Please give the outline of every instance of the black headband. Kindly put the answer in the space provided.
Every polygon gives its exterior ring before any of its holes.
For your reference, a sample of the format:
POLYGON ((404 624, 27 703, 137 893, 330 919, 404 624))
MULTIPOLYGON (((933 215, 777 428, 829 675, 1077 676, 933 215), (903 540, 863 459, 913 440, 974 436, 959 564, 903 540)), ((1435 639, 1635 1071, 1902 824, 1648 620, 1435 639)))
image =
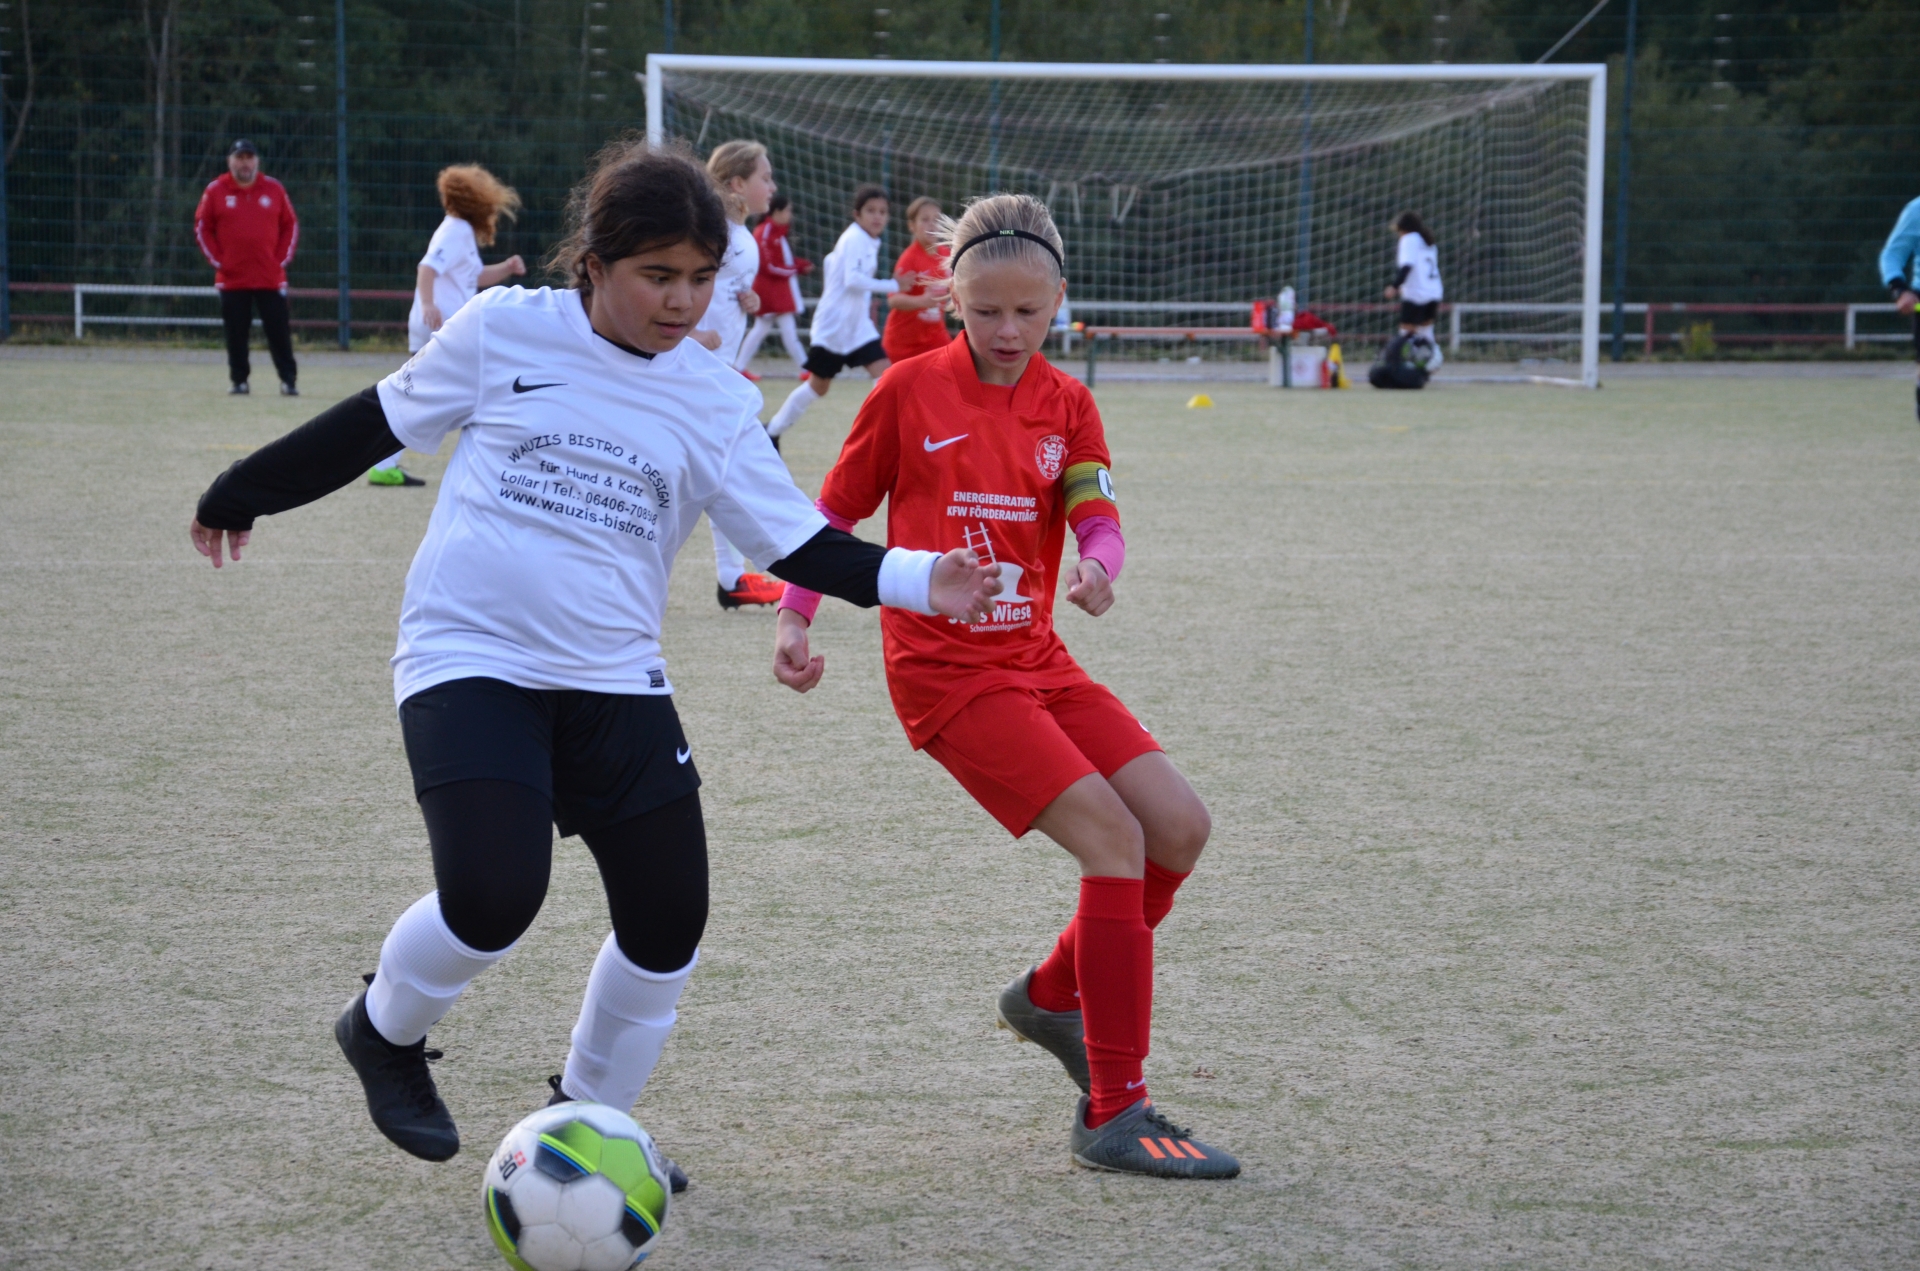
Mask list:
POLYGON ((949 272, 953 272, 962 256, 974 246, 996 239, 1011 238, 1023 239, 1038 244, 1053 257, 1064 276, 1064 262, 1058 249, 1043 237, 1024 230, 1008 228, 988 231, 969 240, 954 252, 949 267, 949 272))

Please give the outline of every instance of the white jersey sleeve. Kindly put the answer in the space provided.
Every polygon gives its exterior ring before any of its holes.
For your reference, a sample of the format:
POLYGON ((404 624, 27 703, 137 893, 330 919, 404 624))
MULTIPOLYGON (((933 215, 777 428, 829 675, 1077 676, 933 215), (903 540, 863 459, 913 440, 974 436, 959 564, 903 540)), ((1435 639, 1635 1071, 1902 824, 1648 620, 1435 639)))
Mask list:
POLYGON ((432 455, 448 433, 468 424, 478 406, 485 367, 484 336, 486 305, 467 305, 448 318, 432 340, 395 372, 379 382, 377 392, 392 432, 407 448, 432 455))
POLYGON ((746 416, 736 431, 719 492, 705 511, 726 538, 752 560, 770 563, 787 557, 827 526, 826 519, 796 484, 755 413, 746 416))

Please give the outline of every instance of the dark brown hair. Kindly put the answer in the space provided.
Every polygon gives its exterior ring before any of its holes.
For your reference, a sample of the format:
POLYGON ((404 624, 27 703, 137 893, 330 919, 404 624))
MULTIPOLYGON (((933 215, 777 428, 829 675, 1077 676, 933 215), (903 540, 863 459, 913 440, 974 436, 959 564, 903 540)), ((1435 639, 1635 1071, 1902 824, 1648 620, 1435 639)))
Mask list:
POLYGON ((444 211, 472 224, 478 246, 490 246, 495 242, 498 218, 514 219, 521 202, 516 190, 502 183, 485 168, 478 165, 454 165, 443 169, 438 175, 436 185, 444 211))
POLYGON ((857 217, 867 203, 876 199, 891 201, 887 191, 882 185, 866 183, 857 187, 853 195, 852 204, 853 213, 857 217))
POLYGON ((1418 214, 1412 211, 1403 211, 1393 222, 1394 229, 1400 234, 1418 233, 1429 246, 1434 245, 1434 239, 1418 214))
POLYGON ((590 175, 573 189, 567 202, 566 235, 549 256, 548 268, 590 299, 592 286, 587 263, 594 256, 605 266, 645 251, 688 241, 720 263, 729 241, 729 226, 722 198, 702 165, 682 145, 654 148, 632 134, 609 143, 595 156, 590 175))

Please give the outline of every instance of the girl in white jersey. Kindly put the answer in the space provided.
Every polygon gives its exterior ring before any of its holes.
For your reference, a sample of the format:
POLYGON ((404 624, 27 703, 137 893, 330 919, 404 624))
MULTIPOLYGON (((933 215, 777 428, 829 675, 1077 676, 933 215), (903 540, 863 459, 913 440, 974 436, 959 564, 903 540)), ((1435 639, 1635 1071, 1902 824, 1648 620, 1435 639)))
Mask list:
POLYGON ((1386 298, 1400 300, 1399 327, 1406 359, 1430 375, 1445 361, 1434 336, 1434 324, 1444 292, 1437 260, 1437 251, 1431 235, 1418 214, 1407 210, 1397 217, 1391 227, 1397 238, 1396 265, 1393 282, 1385 289, 1386 298))
POLYGON ((863 185, 856 190, 853 201, 854 218, 824 262, 822 292, 812 319, 809 352, 801 382, 768 423, 769 434, 776 439, 793 426, 813 403, 829 392, 833 378, 847 367, 865 367, 875 379, 890 366, 879 331, 871 319, 870 305, 873 295, 890 295, 902 288, 898 279, 873 277, 881 240, 891 212, 885 189, 877 185, 863 185))
POLYGON ((720 198, 700 166, 683 153, 617 142, 569 203, 574 232, 556 253, 571 288, 497 290, 464 307, 399 371, 234 465, 202 497, 189 534, 217 568, 224 549, 237 561, 256 517, 300 505, 341 487, 400 442, 431 454, 451 432, 457 439, 427 533, 408 575, 393 669, 401 727, 439 887, 407 908, 384 941, 376 971, 338 1019, 334 1036, 362 1083, 375 1126, 412 1155, 443 1161, 458 1151, 458 1132, 428 1073, 425 1036, 475 976, 505 956, 542 906, 554 832, 584 838, 601 872, 614 928, 595 959, 554 1101, 580 1097, 628 1110, 655 1066, 692 967, 708 910, 707 858, 696 771, 673 705, 659 638, 673 558, 703 512, 782 577, 865 604, 888 603, 980 622, 989 613, 998 570, 962 553, 887 551, 831 528, 792 482, 758 420, 759 394, 725 362, 687 338, 709 301, 728 230, 720 198))
MULTIPOLYGON (((493 245, 500 218, 513 219, 521 203, 517 193, 479 165, 451 165, 440 172, 435 183, 445 214, 417 268, 416 286, 409 316, 409 352, 418 352, 453 314, 481 290, 526 273, 524 262, 518 254, 491 266, 483 265, 479 248, 493 245)), ((401 469, 399 453, 373 466, 368 483, 379 486, 416 487, 426 483, 401 469)))
MULTIPOLYGON (((752 287, 760 266, 759 245, 744 223, 749 216, 765 215, 777 190, 766 146, 751 140, 724 141, 710 153, 706 168, 726 203, 729 226, 728 247, 715 280, 714 299, 692 337, 734 366, 747 329, 747 316, 758 312, 761 300, 752 287)), ((785 586, 775 578, 748 570, 747 558, 712 525, 719 605, 723 609, 778 603, 785 586)))

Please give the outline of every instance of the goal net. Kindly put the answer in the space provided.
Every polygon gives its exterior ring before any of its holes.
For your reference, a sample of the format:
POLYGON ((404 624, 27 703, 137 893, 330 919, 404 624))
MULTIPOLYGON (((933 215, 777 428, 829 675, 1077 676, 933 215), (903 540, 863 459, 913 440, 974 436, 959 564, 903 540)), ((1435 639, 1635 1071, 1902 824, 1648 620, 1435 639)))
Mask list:
POLYGON ((1468 355, 1554 359, 1579 365, 1584 383, 1597 382, 1599 206, 1606 70, 1600 66, 1207 66, 875 61, 651 55, 645 75, 651 139, 682 138, 703 154, 727 139, 750 138, 770 146, 779 184, 794 199, 796 250, 818 260, 846 224, 849 194, 861 182, 879 182, 895 199, 886 259, 906 245, 905 202, 929 194, 955 215, 968 198, 999 190, 1032 193, 1050 205, 1066 242, 1072 316, 1095 324, 1151 327, 1245 325, 1249 302, 1293 285, 1301 302, 1365 347, 1384 339, 1397 314, 1381 295, 1395 260, 1389 223, 1400 210, 1417 210, 1435 235, 1449 305, 1440 333, 1468 355))

